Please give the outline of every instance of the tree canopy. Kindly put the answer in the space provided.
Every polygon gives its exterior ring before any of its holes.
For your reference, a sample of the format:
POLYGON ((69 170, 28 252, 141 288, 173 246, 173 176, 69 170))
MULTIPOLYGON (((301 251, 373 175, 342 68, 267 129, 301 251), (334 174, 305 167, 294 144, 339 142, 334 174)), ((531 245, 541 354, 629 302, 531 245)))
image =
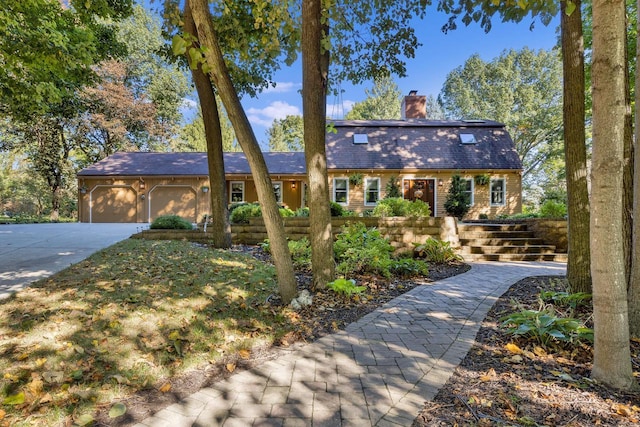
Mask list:
POLYGON ((304 151, 304 141, 303 120, 302 116, 296 115, 289 115, 282 119, 275 119, 270 127, 267 131, 269 138, 269 147, 270 151, 280 152, 291 151, 304 151))
POLYGON ((353 105, 353 108, 346 114, 345 118, 349 120, 399 119, 401 116, 401 93, 397 85, 390 76, 381 76, 374 78, 374 86, 370 89, 365 89, 366 99, 353 105))

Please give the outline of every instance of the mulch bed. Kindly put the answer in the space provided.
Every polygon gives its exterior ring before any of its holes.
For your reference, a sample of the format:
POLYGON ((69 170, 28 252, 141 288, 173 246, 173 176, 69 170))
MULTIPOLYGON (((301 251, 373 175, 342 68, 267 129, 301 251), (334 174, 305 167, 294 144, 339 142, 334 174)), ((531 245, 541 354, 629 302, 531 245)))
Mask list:
MULTIPOLYGON (((594 382, 590 378, 592 363, 592 348, 588 344, 545 352, 536 344, 522 340, 515 340, 500 327, 501 319, 505 314, 514 312, 514 301, 522 309, 540 310, 539 296, 541 290, 566 291, 566 281, 548 277, 531 277, 514 284, 499 300, 488 314, 476 338, 476 343, 467 356, 433 401, 427 403, 424 409, 415 421, 412 427, 462 426, 638 426, 640 422, 640 394, 617 392, 594 382), (514 344, 524 352, 518 354, 509 350, 507 344, 514 344)), ((632 340, 631 345, 633 367, 636 377, 640 376, 640 341, 632 340)))

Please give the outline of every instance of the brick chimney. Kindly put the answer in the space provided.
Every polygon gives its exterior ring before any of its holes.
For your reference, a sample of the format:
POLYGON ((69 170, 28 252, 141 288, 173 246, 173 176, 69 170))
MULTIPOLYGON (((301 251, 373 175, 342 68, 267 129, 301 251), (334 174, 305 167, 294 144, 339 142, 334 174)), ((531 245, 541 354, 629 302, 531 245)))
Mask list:
POLYGON ((401 106, 401 116, 403 120, 420 119, 427 119, 426 108, 426 96, 422 95, 417 95, 417 90, 411 90, 408 95, 404 97, 401 106))

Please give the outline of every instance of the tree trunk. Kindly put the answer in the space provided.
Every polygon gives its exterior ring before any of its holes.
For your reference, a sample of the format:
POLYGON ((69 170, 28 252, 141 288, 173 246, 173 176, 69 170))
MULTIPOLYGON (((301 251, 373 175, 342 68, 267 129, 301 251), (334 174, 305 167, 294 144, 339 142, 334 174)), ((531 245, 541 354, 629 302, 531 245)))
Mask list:
POLYGON ((624 139, 625 87, 623 66, 625 55, 625 4, 623 0, 595 0, 593 4, 593 57, 592 68, 593 102, 593 157, 592 180, 591 249, 593 288, 594 326, 594 357, 592 375, 594 379, 618 389, 629 390, 636 386, 631 365, 627 304, 627 292, 622 231, 624 139))
MULTIPOLYGON (((640 338, 640 158, 637 154, 632 157, 634 167, 633 182, 633 216, 636 220, 632 223, 632 239, 630 275, 628 287, 628 301, 630 334, 636 338, 640 338)), ((636 69, 635 78, 635 140, 634 144, 636 153, 640 152, 640 74, 636 69)), ((640 31, 637 32, 636 59, 640 58, 640 31)), ((637 22, 638 30, 640 30, 640 22, 637 22)), ((638 6, 640 6, 640 0, 638 0, 638 6)))
POLYGON ((326 28, 321 25, 322 9, 321 0, 303 0, 302 9, 302 40, 303 96, 303 110, 305 149, 305 154, 310 191, 309 209, 310 219, 310 240, 312 252, 313 289, 323 289, 335 277, 335 264, 333 252, 333 241, 326 155, 326 96, 328 72, 328 51, 323 52, 321 42, 326 33, 326 28))
POLYGON ((271 253, 276 269, 279 291, 284 303, 288 304, 297 293, 296 281, 283 225, 270 177, 261 150, 232 83, 221 52, 211 17, 209 12, 207 0, 190 0, 191 11, 197 30, 198 36, 201 46, 207 48, 204 53, 208 64, 212 68, 211 76, 226 110, 251 169, 262 210, 262 214, 270 241, 271 253))
POLYGON ((585 80, 583 35, 580 0, 575 0, 576 9, 571 15, 567 15, 565 10, 567 2, 561 1, 561 30, 563 65, 563 111, 567 191, 568 203, 568 253, 567 276, 572 292, 591 292, 589 237, 589 196, 587 180, 588 175, 585 136, 585 80))
MULTIPOLYGON (((227 201, 228 200, 223 155, 223 140, 220 119, 214 91, 208 76, 202 72, 201 63, 197 69, 192 69, 192 75, 200 102, 205 132, 210 188, 211 213, 213 220, 211 227, 213 238, 213 246, 217 248, 230 248, 232 244, 231 231, 227 201)), ((185 31, 197 37, 197 33, 189 5, 189 0, 185 3, 184 24, 185 31)))
MULTIPOLYGON (((631 112, 631 107, 630 76, 628 51, 625 47, 624 72, 625 96, 624 135, 623 162, 623 216, 622 223, 624 256, 625 264, 625 275, 628 287, 630 282, 631 266, 632 229, 633 225, 633 159, 634 155, 633 146, 633 118, 631 112)), ((625 35, 628 22, 628 20, 625 20, 625 35)))

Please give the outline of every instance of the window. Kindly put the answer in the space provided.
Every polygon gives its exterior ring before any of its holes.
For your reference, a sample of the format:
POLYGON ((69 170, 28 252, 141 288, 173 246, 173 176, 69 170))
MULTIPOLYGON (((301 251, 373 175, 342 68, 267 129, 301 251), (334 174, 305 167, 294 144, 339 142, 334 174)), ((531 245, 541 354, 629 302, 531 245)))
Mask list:
POLYGON ((492 179, 490 183, 490 202, 491 206, 505 206, 505 179, 492 179))
POLYGON ((342 204, 348 204, 348 178, 335 178, 333 181, 333 198, 334 202, 342 204))
POLYGON ((464 186, 464 192, 467 196, 467 199, 470 207, 474 205, 474 180, 472 179, 464 179, 463 177, 462 182, 464 186))
POLYGON ((273 181, 272 183, 274 194, 276 198, 276 201, 280 204, 282 204, 283 200, 282 189, 283 189, 283 185, 281 181, 273 181))
POLYGON ((234 203, 242 202, 245 200, 244 197, 244 182, 231 182, 230 185, 231 185, 231 189, 230 194, 231 202, 234 203))
POLYGON ((365 178, 365 205, 376 205, 380 198, 380 178, 365 178))
POLYGON ((366 134, 357 134, 357 133, 353 135, 353 143, 356 144, 368 144, 368 135, 366 134))
POLYGON ((477 142, 474 134, 468 133, 461 133, 459 136, 462 144, 474 144, 477 142))

